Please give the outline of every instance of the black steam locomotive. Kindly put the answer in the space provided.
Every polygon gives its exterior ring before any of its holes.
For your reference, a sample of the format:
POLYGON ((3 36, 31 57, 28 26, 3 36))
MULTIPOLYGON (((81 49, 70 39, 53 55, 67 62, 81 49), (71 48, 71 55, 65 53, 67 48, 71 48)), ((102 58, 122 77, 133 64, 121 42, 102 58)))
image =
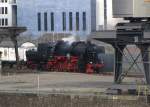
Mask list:
POLYGON ((69 44, 69 42, 61 41, 56 41, 58 42, 43 43, 39 44, 37 50, 30 50, 26 52, 27 64, 28 68, 33 69, 45 70, 54 71, 59 71, 78 72, 82 72, 91 73, 100 72, 103 67, 105 66, 101 57, 99 57, 99 54, 105 53, 105 50, 103 46, 98 46, 89 42, 85 42, 81 41, 77 42, 72 42, 74 43, 69 44))

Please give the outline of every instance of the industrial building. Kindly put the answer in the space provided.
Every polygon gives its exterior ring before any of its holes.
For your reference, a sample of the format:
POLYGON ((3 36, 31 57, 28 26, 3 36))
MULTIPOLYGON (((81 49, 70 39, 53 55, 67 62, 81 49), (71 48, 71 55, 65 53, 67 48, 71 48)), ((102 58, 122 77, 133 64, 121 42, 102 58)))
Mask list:
POLYGON ((37 37, 41 36, 46 33, 53 34, 60 33, 69 34, 77 36, 80 36, 82 39, 87 37, 92 31, 110 29, 114 29, 115 24, 121 19, 116 19, 112 18, 112 0, 86 0, 82 1, 78 0, 65 0, 61 1, 51 0, 52 1, 46 0, 34 0, 28 0, 30 1, 22 0, 1 0, 0 5, 0 26, 16 26, 14 25, 22 26, 26 26, 28 30, 25 34, 26 35, 31 35, 35 37, 37 37))
POLYGON ((17 16, 18 21, 18 25, 22 26, 26 26, 28 29, 27 33, 38 37, 44 34, 45 33, 69 33, 73 35, 77 35, 81 36, 81 38, 86 36, 86 35, 90 34, 91 31, 95 31, 96 29, 96 0, 82 0, 84 1, 78 0, 61 0, 63 1, 57 0, 50 0, 52 1, 46 0, 36 0, 28 0, 30 1, 22 0, 18 0, 17 3, 18 11, 17 16))
POLYGON ((16 0, 0 0, 0 27, 2 27, 7 26, 5 27, 10 26, 16 26, 17 22, 17 9, 16 0))
POLYGON ((81 36, 90 34, 91 31, 95 31, 96 29, 96 0, 86 0, 82 1, 78 0, 69 1, 71 0, 66 0, 59 2, 55 0, 48 1, 48 0, 43 2, 42 0, 32 0, 28 1, 24 0, 1 0, 0 5, 0 26, 4 27, 5 26, 17 26, 15 25, 22 26, 26 26, 28 30, 26 33, 34 36, 38 37, 44 34, 45 33, 68 33, 73 35, 77 35, 81 36), (74 5, 69 5, 72 4, 74 5))

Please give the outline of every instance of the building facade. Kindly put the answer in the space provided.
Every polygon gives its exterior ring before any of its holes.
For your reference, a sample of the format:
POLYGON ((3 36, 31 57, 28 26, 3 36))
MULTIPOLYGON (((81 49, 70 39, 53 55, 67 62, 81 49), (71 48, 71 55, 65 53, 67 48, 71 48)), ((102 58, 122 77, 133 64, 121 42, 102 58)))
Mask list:
POLYGON ((17 25, 17 15, 16 17, 17 13, 17 9, 16 0, 0 0, 0 27, 15 26, 17 25))
POLYGON ((60 33, 76 35, 81 37, 82 38, 86 38, 92 31, 101 30, 115 29, 114 25, 115 26, 119 21, 123 21, 124 20, 120 19, 113 18, 112 13, 112 0, 43 0, 0 0, 0 26, 23 26, 27 27, 28 31, 23 34, 27 35, 31 35, 35 37, 38 37, 43 35, 49 33, 56 35, 56 33, 60 33))
POLYGON ((17 13, 18 25, 21 26, 26 26, 28 29, 27 33, 37 36, 37 37, 42 35, 45 33, 69 33, 73 35, 79 35, 81 38, 87 36, 91 31, 95 31, 96 29, 96 0, 43 0, 17 0, 17 7, 18 11, 17 13))

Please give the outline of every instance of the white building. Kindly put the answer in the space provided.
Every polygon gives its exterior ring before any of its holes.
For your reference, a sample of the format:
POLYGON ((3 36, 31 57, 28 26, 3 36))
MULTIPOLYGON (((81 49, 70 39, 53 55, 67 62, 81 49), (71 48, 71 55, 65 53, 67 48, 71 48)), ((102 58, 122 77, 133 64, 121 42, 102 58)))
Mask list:
MULTIPOLYGON (((8 40, 9 41, 2 41, 0 44, 0 52, 2 52, 1 60, 6 61, 15 61, 16 60, 15 51, 14 47, 12 42, 8 40)), ((26 61, 26 52, 27 50, 36 49, 36 48, 35 44, 28 42, 26 42, 22 44, 19 44, 19 49, 18 47, 19 55, 19 60, 23 60, 26 61)))
POLYGON ((92 32, 90 31, 95 31, 96 29, 96 0, 17 0, 17 4, 18 10, 17 15, 18 13, 18 25, 21 26, 26 26, 28 29, 27 33, 37 36, 37 37, 44 34, 45 33, 70 33, 74 35, 79 35, 81 38, 86 36, 92 32))
POLYGON ((11 26, 16 26, 17 22, 17 16, 16 18, 17 9, 16 0, 0 0, 0 27, 11 26))

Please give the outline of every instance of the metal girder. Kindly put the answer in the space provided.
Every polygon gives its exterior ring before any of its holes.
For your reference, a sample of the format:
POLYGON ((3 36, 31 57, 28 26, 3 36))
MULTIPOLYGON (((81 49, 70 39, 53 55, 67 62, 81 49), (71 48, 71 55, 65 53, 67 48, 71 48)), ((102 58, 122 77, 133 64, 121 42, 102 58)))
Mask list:
MULTIPOLYGON (((133 58, 133 62, 127 70, 123 72, 122 73, 119 77, 117 83, 123 82, 121 81, 123 80, 126 75, 127 77, 128 72, 133 68, 136 63, 137 66, 137 62, 136 62, 140 56, 140 54, 138 54, 138 55, 134 60, 133 58)), ((131 56, 132 56, 132 55, 131 54, 131 56)))
POLYGON ((149 86, 150 84, 150 56, 148 50, 148 49, 150 46, 150 23, 149 21, 147 22, 137 22, 131 23, 133 22, 123 23, 118 23, 116 26, 117 31, 104 31, 96 32, 92 33, 92 37, 90 38, 105 42, 110 44, 114 47, 115 51, 115 73, 114 80, 116 83, 120 83, 121 81, 132 67, 134 67, 135 64, 139 70, 142 71, 138 65, 137 62, 138 58, 142 55, 142 59, 143 58, 141 62, 143 62, 145 75, 146 81, 149 86), (139 54, 134 60, 134 58, 128 49, 127 51, 131 57, 131 58, 133 61, 133 62, 130 66, 127 71, 123 72, 122 67, 122 63, 124 54, 123 53, 123 49, 128 45, 132 45, 130 44, 134 45, 133 44, 137 46, 141 50, 141 54, 139 54))
MULTIPOLYGON (((128 48, 125 48, 129 54, 133 62, 135 62, 140 56, 140 52, 136 58, 133 57, 131 52, 130 52, 128 48)), ((135 64, 137 68, 138 68, 141 73, 142 71, 142 70, 136 62, 135 64)), ((135 51, 135 53, 136 53, 136 52, 135 51)))
POLYGON ((123 58, 122 51, 124 50, 125 46, 126 45, 122 45, 118 46, 120 45, 116 45, 114 46, 115 50, 115 73, 114 80, 117 84, 119 79, 119 78, 122 73, 122 64, 123 58))
POLYGON ((147 84, 150 85, 150 54, 149 50, 148 50, 150 45, 140 45, 139 48, 141 49, 142 57, 144 68, 145 76, 147 84))

